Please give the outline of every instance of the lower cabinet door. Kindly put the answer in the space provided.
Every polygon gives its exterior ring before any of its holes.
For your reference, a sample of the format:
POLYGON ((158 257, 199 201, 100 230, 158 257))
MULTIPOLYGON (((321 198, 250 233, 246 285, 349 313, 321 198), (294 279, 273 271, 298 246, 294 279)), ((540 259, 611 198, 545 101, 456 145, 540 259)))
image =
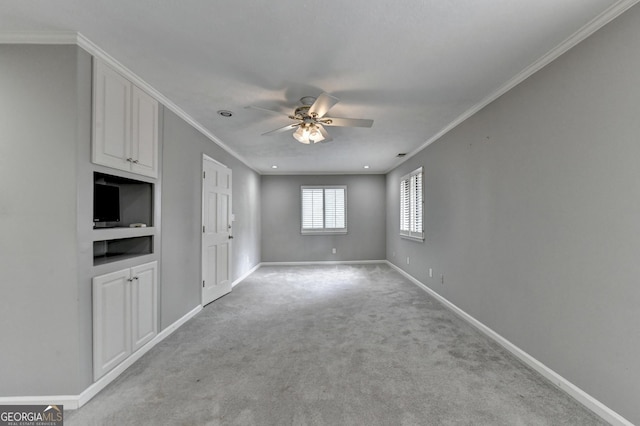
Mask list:
POLYGON ((156 261, 99 276, 93 278, 93 357, 94 381, 98 379, 125 360, 132 354, 154 338, 157 333, 157 263, 156 261))
POLYGON ((154 338, 157 333, 157 261, 131 268, 132 285, 131 288, 132 312, 132 351, 135 352, 148 342, 154 338))
POLYGON ((126 269, 93 278, 93 354, 94 380, 96 380, 128 357, 131 353, 131 319, 130 270, 126 269))

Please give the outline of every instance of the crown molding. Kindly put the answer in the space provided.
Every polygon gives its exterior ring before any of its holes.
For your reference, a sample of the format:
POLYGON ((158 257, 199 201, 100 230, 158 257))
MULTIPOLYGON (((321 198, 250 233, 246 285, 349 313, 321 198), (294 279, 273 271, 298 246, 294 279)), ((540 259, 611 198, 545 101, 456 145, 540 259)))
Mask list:
POLYGON ((67 45, 74 44, 106 63, 157 100, 165 107, 176 114, 210 140, 226 151, 256 173, 261 174, 247 160, 221 141, 212 133, 177 105, 102 49, 79 32, 59 31, 61 32, 0 32, 0 44, 62 44, 67 45))
POLYGON ((77 33, 68 31, 36 32, 25 32, 13 31, 11 32, 0 32, 0 44, 77 44, 77 33))
POLYGON ((640 1, 640 0, 621 0, 616 2, 562 42, 516 75, 480 101, 467 110, 418 147, 384 172, 388 173, 416 155, 429 145, 438 140, 466 120, 497 99, 552 62, 616 18, 640 1))
POLYGON ((226 151, 256 173, 260 174, 260 172, 250 165, 248 161, 243 157, 221 141, 212 133, 172 101, 122 64, 86 37, 80 33, 77 33, 77 45, 92 55, 106 63, 157 100, 166 108, 173 112, 206 137, 226 151))

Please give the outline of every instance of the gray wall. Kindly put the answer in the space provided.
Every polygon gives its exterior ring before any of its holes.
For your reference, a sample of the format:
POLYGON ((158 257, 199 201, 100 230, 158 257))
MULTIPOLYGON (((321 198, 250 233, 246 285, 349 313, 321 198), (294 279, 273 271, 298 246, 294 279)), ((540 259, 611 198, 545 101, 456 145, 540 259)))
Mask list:
MULTIPOLYGON (((77 192, 82 186, 79 179, 83 148, 90 140, 90 56, 75 46, 24 46, 0 45, 0 190, 0 316, 2 348, 0 352, 0 396, 63 394, 76 394, 84 389, 83 369, 91 353, 80 349, 78 341, 90 338, 90 283, 86 282, 88 268, 78 264, 86 260, 91 266, 92 253, 78 243, 81 228, 77 216, 87 209, 77 192)), ((85 228, 91 229, 90 212, 85 228)))
POLYGON ((275 176, 263 174, 261 187, 262 205, 262 262, 285 261, 331 261, 376 260, 385 259, 385 175, 379 175, 275 176), (302 235, 300 231, 301 213, 300 185, 341 185, 347 185, 347 216, 348 235, 302 235), (332 248, 337 248, 337 253, 332 255, 332 248))
MULTIPOLYGON (((93 266, 92 222, 93 170, 135 178, 137 176, 90 164, 91 112, 91 55, 75 46, 0 45, 0 200, 0 316, 2 347, 0 354, 0 396, 77 395, 92 383, 92 344, 91 277, 114 269, 113 265, 93 266)), ((260 176, 203 136, 174 114, 165 111, 161 121, 164 143, 161 159, 162 178, 156 182, 156 202, 162 205, 162 215, 156 214, 156 224, 161 224, 153 257, 161 255, 160 286, 160 317, 162 330, 200 304, 200 174, 203 152, 233 169, 235 224, 233 275, 234 280, 260 262, 260 176)), ((137 262, 132 260, 118 263, 124 267, 137 262)))
POLYGON ((163 122, 162 205, 161 224, 162 228, 161 297, 161 327, 165 328, 201 303, 201 239, 202 157, 203 153, 232 169, 233 201, 232 209, 235 215, 232 271, 234 281, 260 262, 260 176, 241 162, 207 138, 175 114, 165 108, 163 122))
POLYGON ((635 7, 399 167, 387 175, 387 251, 388 259, 633 423, 640 424, 640 328, 640 272, 640 122, 638 118, 640 94, 639 6, 635 7), (399 177, 421 165, 425 166, 425 243, 416 243, 398 238, 399 177), (428 267, 434 268, 434 279, 428 279, 428 267), (411 265, 406 265, 406 256, 412 256, 411 265), (444 285, 440 284, 440 274, 445 274, 444 285))

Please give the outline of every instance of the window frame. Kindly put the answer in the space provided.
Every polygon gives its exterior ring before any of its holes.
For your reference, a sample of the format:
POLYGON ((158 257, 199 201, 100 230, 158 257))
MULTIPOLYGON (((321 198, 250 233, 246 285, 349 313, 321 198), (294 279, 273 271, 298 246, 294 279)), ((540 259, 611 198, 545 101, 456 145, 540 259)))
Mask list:
POLYGON ((415 241, 422 242, 425 240, 424 233, 424 168, 420 167, 401 177, 400 182, 400 209, 399 228, 401 237, 415 241), (419 227, 416 219, 419 215, 419 227))
POLYGON ((300 190, 300 232, 304 235, 342 235, 347 234, 348 228, 347 187, 346 185, 301 185, 300 190), (322 209, 322 214, 323 228, 304 228, 304 191, 307 189, 322 189, 323 198, 322 209), (326 189, 344 189, 344 228, 325 228, 326 220, 326 189))

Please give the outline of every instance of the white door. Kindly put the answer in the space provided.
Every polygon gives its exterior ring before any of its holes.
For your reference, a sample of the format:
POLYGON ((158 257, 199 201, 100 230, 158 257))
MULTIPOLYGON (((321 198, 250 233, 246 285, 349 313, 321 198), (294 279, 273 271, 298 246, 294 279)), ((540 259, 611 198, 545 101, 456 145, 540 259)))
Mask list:
POLYGON ((135 352, 152 339, 156 335, 157 327, 157 263, 156 261, 131 268, 131 280, 132 330, 132 351, 135 352))
POLYGON ((202 225, 202 302, 203 306, 215 300, 231 291, 231 270, 232 224, 231 219, 232 197, 232 177, 231 170, 224 166, 204 156, 203 161, 203 194, 202 225))
POLYGON ((130 334, 131 326, 130 285, 130 268, 93 278, 93 315, 94 319, 93 328, 94 350, 94 381, 100 377, 129 356, 131 352, 131 338, 130 334))

